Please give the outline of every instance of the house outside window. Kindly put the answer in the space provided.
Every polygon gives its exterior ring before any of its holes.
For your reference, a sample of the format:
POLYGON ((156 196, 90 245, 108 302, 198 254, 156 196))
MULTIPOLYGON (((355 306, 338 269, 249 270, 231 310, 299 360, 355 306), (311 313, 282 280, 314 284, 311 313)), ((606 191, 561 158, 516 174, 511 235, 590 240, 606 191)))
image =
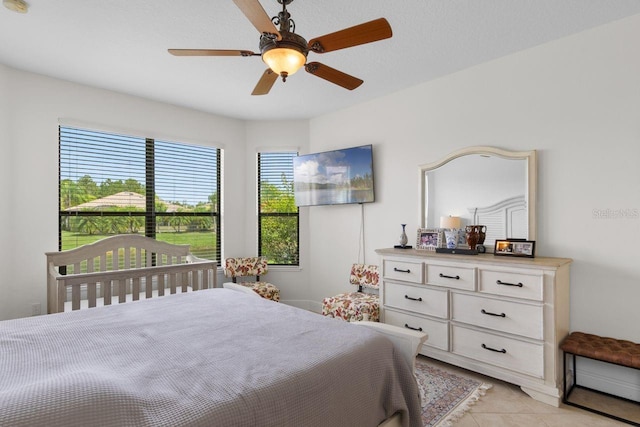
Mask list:
POLYGON ((189 244, 193 255, 220 262, 220 185, 221 151, 217 148, 176 143, 69 127, 59 126, 59 250, 67 250, 90 243, 111 235, 137 233, 173 244, 189 244))
POLYGON ((284 265, 295 266, 299 265, 299 211, 295 203, 293 188, 293 157, 297 156, 297 152, 259 152, 258 160, 258 255, 266 257, 270 265, 284 265))

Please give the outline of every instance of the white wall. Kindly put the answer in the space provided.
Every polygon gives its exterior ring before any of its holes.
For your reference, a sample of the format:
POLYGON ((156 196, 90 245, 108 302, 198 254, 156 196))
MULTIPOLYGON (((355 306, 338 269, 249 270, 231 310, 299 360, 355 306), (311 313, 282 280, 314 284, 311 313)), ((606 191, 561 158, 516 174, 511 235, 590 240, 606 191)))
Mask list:
MULTIPOLYGON (((632 40, 640 40, 640 15, 515 54, 350 109, 311 119, 310 152, 373 143, 377 202, 365 205, 366 257, 369 262, 377 261, 375 249, 397 245, 402 223, 406 223, 409 237, 414 236, 419 223, 419 184, 418 165, 438 160, 451 152, 467 146, 486 145, 515 150, 538 150, 539 171, 537 254, 542 255, 574 258, 571 274, 571 329, 640 341, 640 265, 638 261, 640 233, 640 80, 640 57, 632 40), (593 213, 605 209, 617 210, 628 209, 633 217, 597 218, 593 213)), ((311 299, 318 301, 327 296, 348 290, 348 267, 356 260, 360 217, 359 206, 307 208, 310 221, 310 270, 311 299)))
MULTIPOLYGON (((101 90, 3 67, 0 70, 0 114, 0 135, 2 142, 0 200, 7 201, 0 211, 2 247, 3 278, 0 282, 1 307, 0 320, 31 315, 31 304, 39 302, 46 313, 45 252, 57 250, 58 170, 58 118, 77 121, 109 129, 143 134, 147 136, 170 140, 210 144, 224 148, 224 203, 227 214, 224 219, 227 235, 242 236, 247 232, 243 215, 248 209, 244 192, 245 174, 245 122, 226 118, 103 90, 101 90)), ((225 239, 224 251, 239 252, 244 250, 244 239, 225 239)))

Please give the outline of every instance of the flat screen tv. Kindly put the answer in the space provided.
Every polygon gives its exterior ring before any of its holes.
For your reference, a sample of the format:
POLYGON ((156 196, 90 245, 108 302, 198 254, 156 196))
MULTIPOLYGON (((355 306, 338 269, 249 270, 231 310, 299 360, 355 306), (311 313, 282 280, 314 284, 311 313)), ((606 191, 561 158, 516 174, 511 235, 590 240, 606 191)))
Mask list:
POLYGON ((293 158, 294 166, 294 193, 296 205, 301 206, 348 204, 374 202, 374 186, 372 144, 356 147, 298 156, 293 158))

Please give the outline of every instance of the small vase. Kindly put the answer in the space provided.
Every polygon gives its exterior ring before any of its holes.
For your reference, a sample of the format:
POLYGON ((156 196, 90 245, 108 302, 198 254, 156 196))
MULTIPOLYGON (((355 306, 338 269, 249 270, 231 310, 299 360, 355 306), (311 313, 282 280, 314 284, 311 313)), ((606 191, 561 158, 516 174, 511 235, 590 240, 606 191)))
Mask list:
POLYGON ((457 248, 458 238, 459 233, 458 229, 447 229, 443 232, 445 233, 446 247, 449 249, 455 249, 457 248))
POLYGON ((402 232, 400 238, 400 246, 404 247, 407 245, 408 241, 408 237, 405 230, 406 224, 401 224, 402 228, 402 232))

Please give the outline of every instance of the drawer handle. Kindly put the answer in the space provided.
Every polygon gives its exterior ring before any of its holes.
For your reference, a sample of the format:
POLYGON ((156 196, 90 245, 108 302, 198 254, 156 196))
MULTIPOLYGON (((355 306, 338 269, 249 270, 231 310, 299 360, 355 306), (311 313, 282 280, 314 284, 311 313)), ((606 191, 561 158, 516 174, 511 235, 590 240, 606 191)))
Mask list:
POLYGON ((461 277, 457 275, 455 276, 451 276, 445 275, 441 273, 440 272, 439 277, 444 278, 459 280, 460 278, 461 277))
POLYGON ((499 285, 511 286, 518 287, 523 287, 523 284, 519 282, 520 283, 514 284, 515 283, 502 282, 501 280, 497 280, 496 283, 499 285))
POLYGON ((402 270, 404 269, 395 268, 394 266, 394 271, 397 272, 406 273, 410 273, 410 269, 402 270))
POLYGON ((483 309, 481 311, 482 314, 493 316, 506 318, 506 314, 504 313, 498 314, 490 312, 488 312, 483 309))
POLYGON ((487 346, 483 343, 481 348, 491 351, 505 354, 508 352, 504 348, 500 350, 495 349, 487 346))
POLYGON ((416 328, 412 327, 405 323, 404 327, 411 330, 422 332, 423 330, 423 328, 422 327, 416 328))
POLYGON ((418 301, 420 302, 424 300, 421 297, 417 298, 410 297, 407 295, 405 295, 404 298, 410 300, 414 301, 418 301))

